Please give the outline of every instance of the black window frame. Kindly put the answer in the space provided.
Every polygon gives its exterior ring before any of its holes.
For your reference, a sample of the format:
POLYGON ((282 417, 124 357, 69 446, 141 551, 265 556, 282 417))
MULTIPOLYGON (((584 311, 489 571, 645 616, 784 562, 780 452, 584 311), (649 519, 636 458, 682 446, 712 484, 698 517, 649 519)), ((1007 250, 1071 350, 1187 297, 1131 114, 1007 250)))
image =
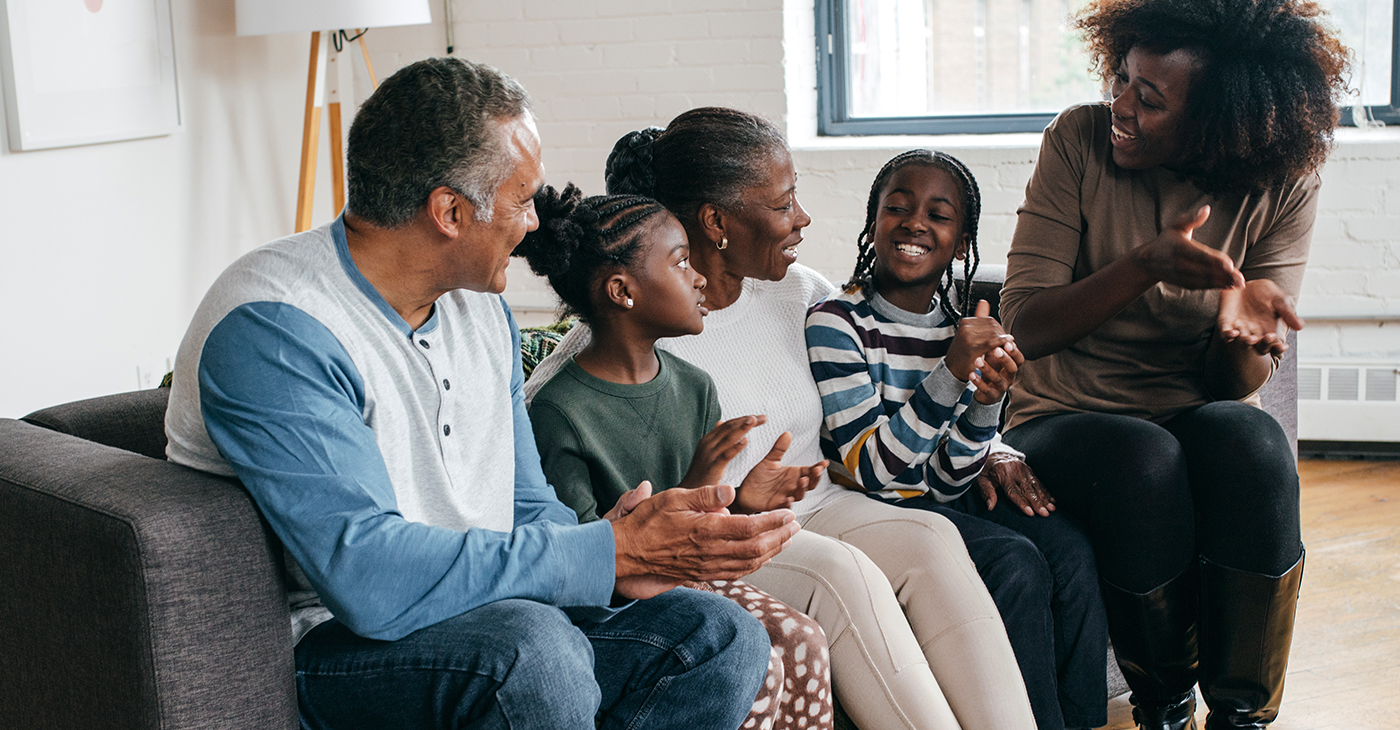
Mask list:
MULTIPOLYGON (((1042 132, 1057 113, 1006 113, 909 117, 868 117, 854 118, 849 115, 846 71, 845 0, 815 0, 817 76, 817 119, 819 136, 982 134, 1028 132, 1042 132)), ((1391 63, 1391 104, 1366 107, 1371 119, 1391 125, 1400 124, 1400 0, 1394 0, 1391 63)), ((1352 106, 1341 109, 1340 126, 1356 126, 1352 106)))

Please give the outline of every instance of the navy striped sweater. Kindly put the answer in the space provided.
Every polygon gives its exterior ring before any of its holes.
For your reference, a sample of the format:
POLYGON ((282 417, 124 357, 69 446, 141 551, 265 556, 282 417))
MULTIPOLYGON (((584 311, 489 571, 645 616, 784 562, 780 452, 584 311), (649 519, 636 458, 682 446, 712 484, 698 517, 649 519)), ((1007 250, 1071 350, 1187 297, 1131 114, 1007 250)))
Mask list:
POLYGON ((877 294, 868 297, 860 290, 836 295, 810 308, 805 331, 811 368, 821 396, 824 418, 821 447, 832 462, 833 479, 892 500, 925 494, 945 503, 963 495, 981 470, 991 445, 995 444, 1001 404, 983 405, 973 400, 973 391, 942 364, 956 331, 956 325, 941 312, 936 301, 928 314, 916 314, 899 309, 877 294))

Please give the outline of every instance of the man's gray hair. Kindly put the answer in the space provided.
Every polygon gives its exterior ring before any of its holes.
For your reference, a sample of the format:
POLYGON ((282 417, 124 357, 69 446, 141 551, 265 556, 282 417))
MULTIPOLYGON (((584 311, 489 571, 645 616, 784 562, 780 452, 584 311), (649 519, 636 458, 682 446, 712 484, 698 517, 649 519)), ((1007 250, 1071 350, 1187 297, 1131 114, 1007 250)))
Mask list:
POLYGON ((490 221, 498 188, 511 176, 517 162, 497 124, 530 115, 528 94, 518 82, 492 67, 455 58, 430 58, 408 65, 384 81, 359 109, 350 129, 347 152, 348 212, 378 227, 395 228, 406 226, 426 203, 432 190, 446 185, 473 203, 477 221, 490 221))

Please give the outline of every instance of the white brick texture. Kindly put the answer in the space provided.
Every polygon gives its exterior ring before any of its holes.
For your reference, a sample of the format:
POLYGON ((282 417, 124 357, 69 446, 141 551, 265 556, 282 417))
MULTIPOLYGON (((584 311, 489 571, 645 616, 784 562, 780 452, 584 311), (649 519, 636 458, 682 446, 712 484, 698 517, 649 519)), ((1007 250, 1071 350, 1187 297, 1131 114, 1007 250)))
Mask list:
MULTIPOLYGON (((496 65, 520 80, 534 95, 551 183, 577 182, 588 193, 602 192, 602 165, 615 140, 630 129, 663 124, 684 109, 704 105, 734 106, 766 116, 792 132, 801 201, 814 219, 800 253, 803 261, 836 280, 845 280, 854 259, 854 241, 864 221, 866 198, 873 175, 888 158, 910 147, 935 146, 956 155, 971 167, 984 193, 980 243, 984 262, 1002 264, 1015 224, 1015 213, 1036 158, 1035 138, 1027 135, 987 138, 810 139, 816 113, 811 108, 811 1, 798 0, 454 0, 458 54, 496 65)), ((1302 349, 1314 356, 1400 356, 1400 270, 1400 132, 1342 130, 1326 169, 1313 250, 1299 308, 1316 319, 1302 334, 1302 349)), ((547 288, 517 262, 506 294, 529 322, 548 318, 547 312, 528 312, 552 301, 547 288)), ((377 49, 400 64, 412 61, 417 49, 377 49)))

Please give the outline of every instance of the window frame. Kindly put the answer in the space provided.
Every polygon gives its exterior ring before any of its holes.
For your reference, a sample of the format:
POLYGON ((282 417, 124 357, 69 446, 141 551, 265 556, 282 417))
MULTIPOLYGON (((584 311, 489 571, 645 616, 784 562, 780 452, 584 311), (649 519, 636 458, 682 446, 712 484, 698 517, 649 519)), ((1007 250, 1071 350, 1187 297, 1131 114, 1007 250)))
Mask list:
MULTIPOLYGON (((1027 132, 1042 132, 1058 113, 1001 113, 908 117, 851 117, 848 107, 846 54, 847 42, 844 33, 846 0, 815 0, 815 32, 817 68, 817 123, 819 136, 983 134, 1027 132)), ((1400 0, 1394 0, 1391 63, 1391 104, 1366 107, 1371 119, 1391 125, 1400 124, 1400 0)), ((1351 106, 1341 109, 1339 126, 1356 126, 1351 106)))

